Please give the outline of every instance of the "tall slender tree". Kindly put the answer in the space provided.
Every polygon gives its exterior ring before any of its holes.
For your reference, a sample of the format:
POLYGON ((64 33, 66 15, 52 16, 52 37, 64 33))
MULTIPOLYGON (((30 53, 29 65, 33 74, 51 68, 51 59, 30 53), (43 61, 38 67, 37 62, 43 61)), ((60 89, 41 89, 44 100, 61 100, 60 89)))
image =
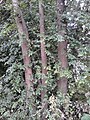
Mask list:
MULTIPOLYGON (((21 40, 21 45, 23 60, 25 68, 25 79, 27 90, 27 97, 32 97, 32 94, 31 96, 29 95, 33 93, 28 92, 32 89, 33 89, 33 75, 32 70, 30 66, 31 60, 28 54, 28 46, 29 36, 27 27, 24 19, 23 16, 21 9, 20 9, 18 0, 12 0, 14 12, 15 14, 15 18, 18 31, 19 35, 19 39, 21 40)), ((35 113, 35 108, 33 104, 32 106, 33 113, 34 111, 35 113)), ((32 104, 34 103, 30 103, 32 104)))
MULTIPOLYGON (((65 21, 62 20, 62 15, 65 9, 65 0, 57 0, 57 23, 58 35, 61 37, 58 37, 62 40, 58 42, 58 57, 60 64, 60 69, 62 70, 66 70, 68 67, 67 50, 67 41, 64 36, 65 36, 66 30, 66 25, 65 21)), ((67 78, 65 77, 63 77, 59 79, 58 82, 58 89, 63 93, 67 93, 67 78)))
MULTIPOLYGON (((45 35, 44 37, 45 33, 44 22, 44 14, 43 5, 43 1, 41 0, 39 0, 39 7, 40 21, 40 33, 41 37, 40 35, 41 47, 41 54, 42 68, 42 82, 41 80, 43 89, 41 92, 41 96, 42 106, 44 109, 44 111, 47 107, 47 103, 45 102, 44 101, 45 95, 46 97, 46 91, 47 93, 46 88, 46 79, 47 69, 46 71, 47 63, 47 58, 45 50, 45 39, 44 41, 45 35)), ((44 120, 45 120, 45 116, 42 115, 43 119, 44 120)))

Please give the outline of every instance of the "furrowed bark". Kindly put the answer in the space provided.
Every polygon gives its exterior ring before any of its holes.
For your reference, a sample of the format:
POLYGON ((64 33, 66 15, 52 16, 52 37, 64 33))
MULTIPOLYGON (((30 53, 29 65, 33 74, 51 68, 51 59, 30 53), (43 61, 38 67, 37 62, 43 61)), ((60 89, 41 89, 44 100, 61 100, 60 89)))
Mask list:
MULTIPOLYGON (((20 9, 18 0, 12 0, 13 8, 14 10, 16 23, 19 35, 19 39, 21 40, 21 45, 23 60, 25 68, 25 79, 27 90, 27 98, 31 98, 33 96, 30 96, 30 90, 33 89, 33 76, 32 69, 30 67, 31 60, 29 56, 28 55, 28 46, 29 36, 28 32, 27 27, 24 20, 21 9, 20 9)), ((35 107, 32 105, 33 110, 33 114, 35 111, 35 107)), ((35 104, 36 103, 32 103, 30 104, 35 104)))
MULTIPOLYGON (((60 68, 60 70, 66 70, 68 67, 67 50, 67 41, 66 41, 64 36, 66 32, 66 23, 62 22, 62 18, 61 17, 65 9, 65 2, 64 4, 65 0, 57 0, 57 23, 58 35, 62 36, 62 38, 63 40, 58 42, 58 58, 61 65, 60 68)), ((59 79, 57 83, 58 85, 58 91, 59 89, 62 93, 66 94, 67 92, 67 83, 68 79, 65 77, 63 77, 59 79)))
POLYGON ((42 0, 39 0, 39 7, 40 21, 40 33, 41 37, 40 35, 41 47, 41 54, 42 68, 42 87, 44 87, 42 91, 41 92, 41 98, 42 106, 44 106, 44 109, 42 113, 42 119, 45 120, 45 115, 43 115, 44 110, 48 109, 47 108, 47 103, 48 102, 44 101, 44 99, 46 95, 47 90, 46 89, 46 85, 45 81, 46 83, 46 78, 45 77, 47 73, 46 66, 47 68, 47 58, 45 50, 45 45, 44 36, 45 32, 44 23, 44 12, 43 7, 42 0))

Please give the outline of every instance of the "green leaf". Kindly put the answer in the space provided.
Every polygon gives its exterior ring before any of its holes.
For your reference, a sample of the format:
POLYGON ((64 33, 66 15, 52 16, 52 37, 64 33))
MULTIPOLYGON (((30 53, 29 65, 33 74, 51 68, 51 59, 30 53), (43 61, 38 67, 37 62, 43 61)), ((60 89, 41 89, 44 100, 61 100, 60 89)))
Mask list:
POLYGON ((7 111, 2 115, 5 116, 10 116, 10 111, 9 110, 7 111))
POLYGON ((90 120, 90 115, 88 114, 84 114, 82 118, 80 119, 83 120, 90 120))
POLYGON ((12 108, 16 108, 16 107, 18 103, 16 102, 14 102, 14 105, 13 103, 12 108))
POLYGON ((87 102, 90 106, 90 97, 87 101, 87 102))

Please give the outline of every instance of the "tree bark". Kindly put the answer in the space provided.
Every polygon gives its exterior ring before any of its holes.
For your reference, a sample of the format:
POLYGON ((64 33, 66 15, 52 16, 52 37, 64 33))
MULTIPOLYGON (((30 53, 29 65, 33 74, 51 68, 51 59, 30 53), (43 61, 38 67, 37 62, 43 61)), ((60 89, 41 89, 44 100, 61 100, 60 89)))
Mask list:
MULTIPOLYGON (((61 67, 60 65, 60 70, 64 70, 68 68, 68 64, 67 53, 67 40, 66 42, 64 35, 65 37, 66 29, 66 23, 64 23, 64 20, 62 23, 62 17, 61 17, 65 9, 65 2, 64 4, 65 0, 57 0, 57 23, 58 35, 60 35, 62 40, 58 42, 58 57, 61 67)), ((64 94, 68 93, 67 92, 67 83, 68 79, 65 77, 63 77, 59 79, 57 83, 58 85, 58 90, 59 90, 64 94)))
MULTIPOLYGON (((39 7, 40 21, 40 33, 41 37, 40 35, 41 47, 41 54, 42 68, 42 86, 43 90, 41 92, 41 97, 42 107, 44 107, 44 111, 45 110, 47 109, 47 102, 43 100, 45 100, 46 92, 47 92, 46 87, 46 82, 45 84, 46 80, 47 69, 46 71, 47 67, 46 69, 47 65, 47 58, 45 50, 45 44, 44 37, 45 39, 44 34, 45 34, 44 23, 44 12, 43 7, 42 0, 39 0, 39 7)), ((45 120, 45 115, 43 115, 43 114, 45 111, 44 112, 43 110, 42 115, 42 119, 45 120)))
MULTIPOLYGON (((29 56, 28 55, 28 46, 29 36, 28 32, 27 27, 24 20, 21 9, 20 9, 18 0, 12 0, 13 8, 14 10, 16 23, 19 35, 19 39, 21 40, 21 45, 23 60, 25 68, 25 79, 27 90, 27 98, 32 98, 33 100, 32 96, 29 95, 33 93, 30 93, 30 90, 33 89, 33 76, 32 69, 30 67, 31 60, 29 56)), ((35 103, 34 102, 30 104, 32 104, 32 107, 34 113, 35 111, 35 106, 34 108, 35 103)))

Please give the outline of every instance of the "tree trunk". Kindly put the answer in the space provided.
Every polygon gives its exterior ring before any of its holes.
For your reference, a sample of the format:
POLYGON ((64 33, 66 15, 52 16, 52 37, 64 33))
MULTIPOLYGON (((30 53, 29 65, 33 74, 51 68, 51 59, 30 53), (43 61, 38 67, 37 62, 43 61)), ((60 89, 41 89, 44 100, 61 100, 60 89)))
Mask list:
MULTIPOLYGON (((29 95, 33 93, 30 93, 30 90, 33 89, 33 77, 32 68, 31 70, 30 65, 31 61, 29 56, 28 55, 28 46, 29 36, 28 32, 27 27, 24 20, 21 9, 20 9, 18 0, 12 0, 13 8, 14 10, 16 23, 19 35, 19 39, 21 40, 21 45, 23 60, 25 68, 25 79, 27 90, 27 98, 33 97, 29 95)), ((33 112, 34 110, 35 112, 35 107, 32 105, 33 112)), ((34 101, 33 103, 30 103, 33 104, 34 103, 35 105, 34 101)))
MULTIPOLYGON (((39 0, 39 7, 40 21, 40 33, 41 37, 40 35, 41 45, 41 54, 42 68, 42 86, 43 90, 41 92, 41 96, 42 108, 44 108, 43 112, 41 113, 43 114, 47 108, 47 103, 48 102, 44 101, 45 100, 46 92, 47 92, 46 87, 46 82, 45 84, 46 80, 47 69, 46 71, 47 67, 46 69, 47 65, 47 59, 45 49, 45 45, 44 36, 45 32, 44 27, 44 14, 42 0, 39 0)), ((42 119, 45 120, 45 115, 42 115, 42 119)))
MULTIPOLYGON (((67 40, 66 42, 64 35, 65 37, 66 29, 66 23, 63 23, 66 21, 62 22, 62 17, 61 17, 65 9, 65 2, 64 4, 65 0, 57 0, 57 25, 58 29, 57 27, 58 31, 58 35, 59 35, 61 39, 62 40, 58 42, 58 57, 61 67, 60 65, 60 70, 66 70, 68 67, 67 50, 67 40)), ((58 91, 59 89, 62 93, 66 94, 67 92, 67 78, 65 77, 63 77, 59 79, 57 83, 58 83, 58 91)))

